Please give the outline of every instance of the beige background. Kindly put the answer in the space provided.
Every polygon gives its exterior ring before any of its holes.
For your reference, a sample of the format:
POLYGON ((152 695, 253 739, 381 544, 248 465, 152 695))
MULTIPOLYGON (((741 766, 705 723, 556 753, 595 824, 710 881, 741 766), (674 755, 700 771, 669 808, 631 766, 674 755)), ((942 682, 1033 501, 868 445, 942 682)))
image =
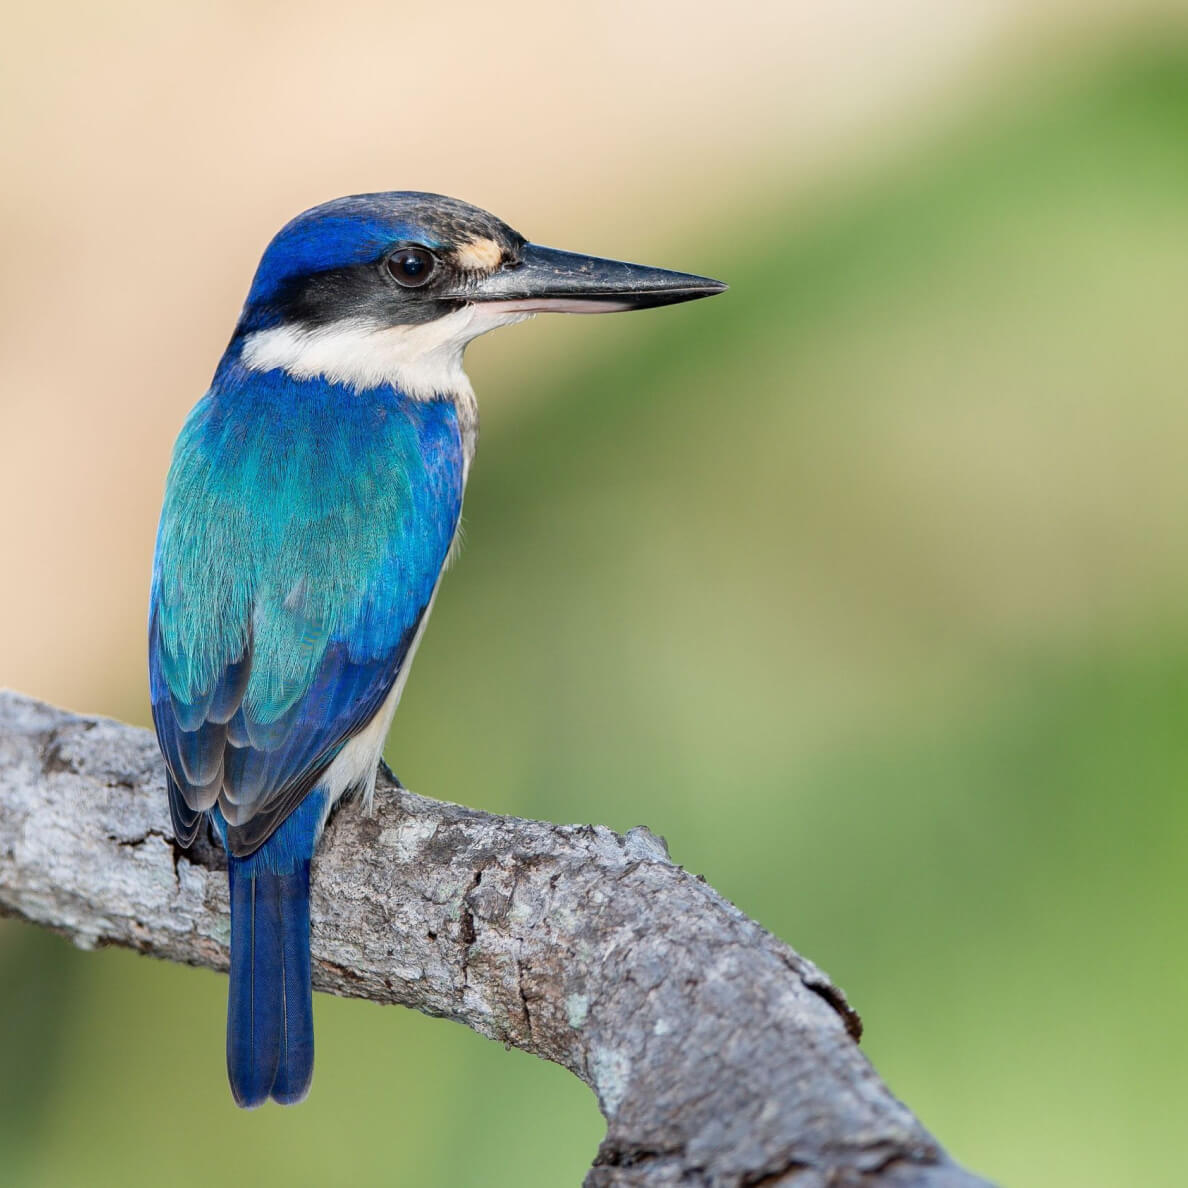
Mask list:
MULTIPOLYGON (((1081 0, 784 1, 700 6, 683 3, 457 5, 445 19, 431 5, 282 3, 41 5, 12 7, 0 52, 3 270, 0 276, 0 506, 15 510, 0 524, 0 551, 20 577, 0 585, 0 682, 74 706, 143 714, 127 659, 141 649, 153 531, 170 444, 185 412, 207 383, 263 247, 276 228, 300 209, 341 193, 397 188, 437 189, 485 205, 537 241, 632 258, 663 258, 666 246, 703 233, 729 241, 764 190, 807 184, 841 159, 888 152, 888 143, 943 123, 953 94, 1000 86, 1002 64, 1042 54, 1055 43, 1107 37, 1118 19, 1176 7, 1081 0)), ((507 340, 479 344, 472 353, 476 377, 501 368, 507 340)), ((563 351, 572 327, 534 336, 539 352, 563 351)))

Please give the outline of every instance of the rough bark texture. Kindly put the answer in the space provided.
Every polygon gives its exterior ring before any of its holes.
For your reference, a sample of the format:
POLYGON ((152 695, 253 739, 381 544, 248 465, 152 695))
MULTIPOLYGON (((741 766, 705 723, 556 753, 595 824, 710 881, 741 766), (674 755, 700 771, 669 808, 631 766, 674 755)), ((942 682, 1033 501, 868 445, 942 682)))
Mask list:
MULTIPOLYGON (((585 1182, 588 1186, 926 1185, 933 1188, 986 1184, 955 1166, 917 1120, 885 1087, 857 1046, 859 1019, 824 974, 670 859, 662 841, 641 827, 622 837, 602 826, 562 826, 485 814, 397 789, 382 773, 374 818, 347 807, 330 825, 315 864, 312 913, 315 989, 403 1005, 463 1023, 481 1034, 558 1062, 595 1091, 609 1129, 585 1182)), ((79 717, 14 694, 0 693, 0 911, 53 929, 85 948, 113 943, 172 960, 225 970, 228 938, 227 889, 221 854, 205 841, 186 854, 172 840, 158 751, 150 733, 107 720, 79 717)))

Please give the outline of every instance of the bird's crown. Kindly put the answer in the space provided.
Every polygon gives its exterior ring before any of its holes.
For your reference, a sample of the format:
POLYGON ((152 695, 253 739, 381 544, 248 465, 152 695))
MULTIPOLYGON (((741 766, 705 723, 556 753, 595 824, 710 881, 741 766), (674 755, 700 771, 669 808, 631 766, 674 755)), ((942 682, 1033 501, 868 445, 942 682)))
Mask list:
POLYGON ((444 312, 433 299, 449 289, 450 297, 468 275, 489 273, 516 264, 526 240, 501 220, 474 205, 446 196, 410 190, 347 196, 315 206, 292 219, 274 237, 260 261, 244 310, 241 330, 259 329, 286 321, 297 321, 314 326, 349 315, 375 314, 387 321, 421 322, 444 312), (416 290, 418 302, 405 301, 416 290))

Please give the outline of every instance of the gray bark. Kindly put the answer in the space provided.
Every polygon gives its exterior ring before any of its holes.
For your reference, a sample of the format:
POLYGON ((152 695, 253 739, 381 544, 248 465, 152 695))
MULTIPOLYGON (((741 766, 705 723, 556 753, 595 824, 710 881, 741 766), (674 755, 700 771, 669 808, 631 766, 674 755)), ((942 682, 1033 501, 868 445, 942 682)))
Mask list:
MULTIPOLYGON (((859 1020, 827 976, 670 859, 663 842, 643 827, 621 836, 602 826, 561 826, 482 813, 399 790, 381 773, 374 817, 349 806, 330 823, 314 868, 312 946, 315 989, 402 1005, 463 1023, 481 1034, 559 1063, 593 1088, 609 1128, 584 1183, 590 1186, 920 1185, 969 1188, 986 1182, 959 1169, 878 1077, 858 1048, 859 1020)), ((173 844, 157 747, 151 733, 111 721, 77 716, 14 694, 0 692, 0 912, 51 928, 85 948, 114 943, 166 959, 225 970, 228 958, 227 886, 221 853, 203 839, 188 853, 173 844)))

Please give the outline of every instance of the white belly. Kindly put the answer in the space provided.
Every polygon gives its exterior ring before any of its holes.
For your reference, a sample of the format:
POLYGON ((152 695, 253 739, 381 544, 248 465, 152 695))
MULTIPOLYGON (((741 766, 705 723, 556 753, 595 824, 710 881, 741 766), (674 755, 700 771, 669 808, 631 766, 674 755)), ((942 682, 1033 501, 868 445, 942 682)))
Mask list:
POLYGON ((414 658, 428 622, 440 584, 440 577, 413 638, 391 691, 369 723, 345 745, 330 765, 320 783, 329 793, 323 827, 332 807, 349 789, 362 787, 363 811, 370 816, 372 811, 377 769, 392 720, 408 678, 414 658))

